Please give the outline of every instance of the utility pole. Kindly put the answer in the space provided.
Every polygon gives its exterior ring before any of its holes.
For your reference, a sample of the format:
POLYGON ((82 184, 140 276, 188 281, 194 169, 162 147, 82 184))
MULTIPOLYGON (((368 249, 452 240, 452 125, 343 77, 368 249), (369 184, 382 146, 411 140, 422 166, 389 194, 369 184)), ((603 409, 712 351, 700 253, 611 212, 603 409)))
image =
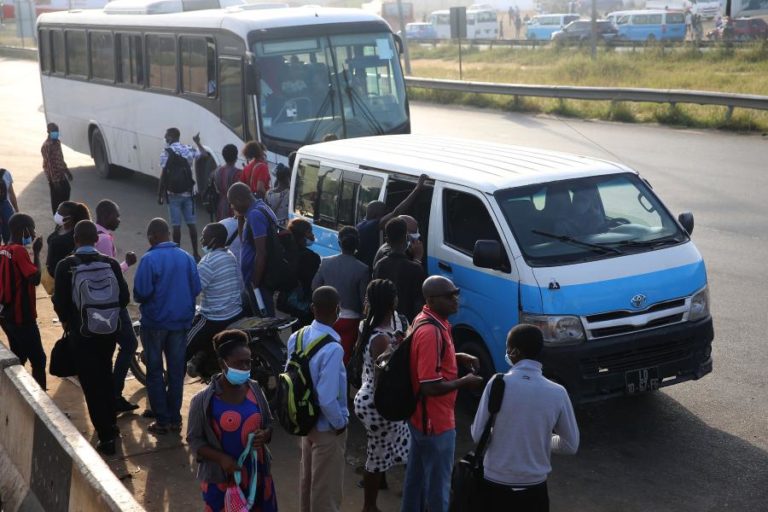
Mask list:
POLYGON ((405 66, 406 75, 411 76, 411 67, 408 46, 405 27, 404 16, 403 11, 402 0, 397 0, 398 15, 399 21, 399 27, 402 41, 403 45, 405 66))

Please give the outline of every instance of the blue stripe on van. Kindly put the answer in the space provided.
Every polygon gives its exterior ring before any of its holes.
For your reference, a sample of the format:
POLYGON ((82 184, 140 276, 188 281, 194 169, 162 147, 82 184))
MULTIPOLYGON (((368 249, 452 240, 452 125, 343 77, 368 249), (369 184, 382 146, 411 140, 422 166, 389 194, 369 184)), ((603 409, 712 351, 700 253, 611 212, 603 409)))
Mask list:
POLYGON ((587 315, 618 310, 633 310, 630 299, 637 294, 644 294, 647 298, 646 304, 650 305, 667 300, 689 296, 705 286, 707 282, 705 263, 701 260, 695 263, 639 275, 593 283, 565 286, 558 290, 549 290, 544 283, 542 288, 530 285, 522 285, 521 292, 523 303, 523 310, 530 313, 587 315))

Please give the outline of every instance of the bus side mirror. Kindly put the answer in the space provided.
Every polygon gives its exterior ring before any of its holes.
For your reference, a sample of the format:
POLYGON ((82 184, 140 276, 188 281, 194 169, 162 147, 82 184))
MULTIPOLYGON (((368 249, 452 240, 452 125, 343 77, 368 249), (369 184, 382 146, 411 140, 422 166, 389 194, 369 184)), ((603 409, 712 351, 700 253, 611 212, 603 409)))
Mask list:
POLYGON ((690 212, 686 212, 679 214, 678 219, 679 222, 689 235, 691 235, 694 229, 694 215, 690 212))
POLYGON ((245 90, 246 94, 251 95, 260 95, 260 79, 258 71, 254 64, 246 64, 245 75, 245 90))
POLYGON ((393 34, 396 47, 399 55, 403 55, 404 51, 404 43, 401 35, 397 33, 396 33, 394 34, 393 34))
POLYGON ((474 247, 473 254, 473 263, 476 267, 497 270, 501 270, 504 266, 504 258, 502 248, 500 242, 496 240, 477 240, 474 247))

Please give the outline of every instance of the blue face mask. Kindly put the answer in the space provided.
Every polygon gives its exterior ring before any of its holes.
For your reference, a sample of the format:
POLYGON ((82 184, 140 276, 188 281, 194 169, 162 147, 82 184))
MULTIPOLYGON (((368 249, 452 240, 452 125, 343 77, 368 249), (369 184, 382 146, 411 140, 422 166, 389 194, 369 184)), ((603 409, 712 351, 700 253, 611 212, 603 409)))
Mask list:
POLYGON ((201 248, 204 255, 210 254, 211 250, 210 248, 206 246, 202 246, 201 248))
POLYGON ((57 131, 53 131, 49 133, 51 140, 58 140, 59 138, 59 132, 57 131))
POLYGON ((225 376, 228 382, 233 385, 241 385, 245 383, 249 380, 250 376, 250 371, 246 370, 240 370, 227 367, 225 374, 225 376))
POLYGON ((21 244, 24 246, 28 246, 32 244, 33 240, 33 237, 28 233, 27 232, 27 236, 23 236, 21 240, 21 244))

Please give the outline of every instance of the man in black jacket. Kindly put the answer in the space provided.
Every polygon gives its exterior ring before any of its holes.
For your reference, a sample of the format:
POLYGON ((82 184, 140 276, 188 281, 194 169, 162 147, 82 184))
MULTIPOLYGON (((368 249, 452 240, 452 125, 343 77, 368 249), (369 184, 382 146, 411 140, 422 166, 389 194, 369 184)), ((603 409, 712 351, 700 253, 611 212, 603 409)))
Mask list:
POLYGON ((115 453, 115 441, 119 432, 116 423, 115 401, 112 379, 112 360, 116 345, 119 329, 114 334, 87 337, 81 332, 82 320, 78 309, 73 300, 72 288, 74 268, 79 264, 86 264, 94 262, 108 262, 114 273, 119 287, 119 307, 125 309, 130 299, 130 293, 117 260, 100 254, 94 247, 98 239, 97 227, 93 222, 85 220, 77 223, 74 229, 75 253, 58 263, 55 274, 55 292, 52 298, 55 310, 69 339, 76 361, 79 380, 84 393, 91 421, 97 432, 99 440, 97 448, 102 454, 111 455, 115 453))

